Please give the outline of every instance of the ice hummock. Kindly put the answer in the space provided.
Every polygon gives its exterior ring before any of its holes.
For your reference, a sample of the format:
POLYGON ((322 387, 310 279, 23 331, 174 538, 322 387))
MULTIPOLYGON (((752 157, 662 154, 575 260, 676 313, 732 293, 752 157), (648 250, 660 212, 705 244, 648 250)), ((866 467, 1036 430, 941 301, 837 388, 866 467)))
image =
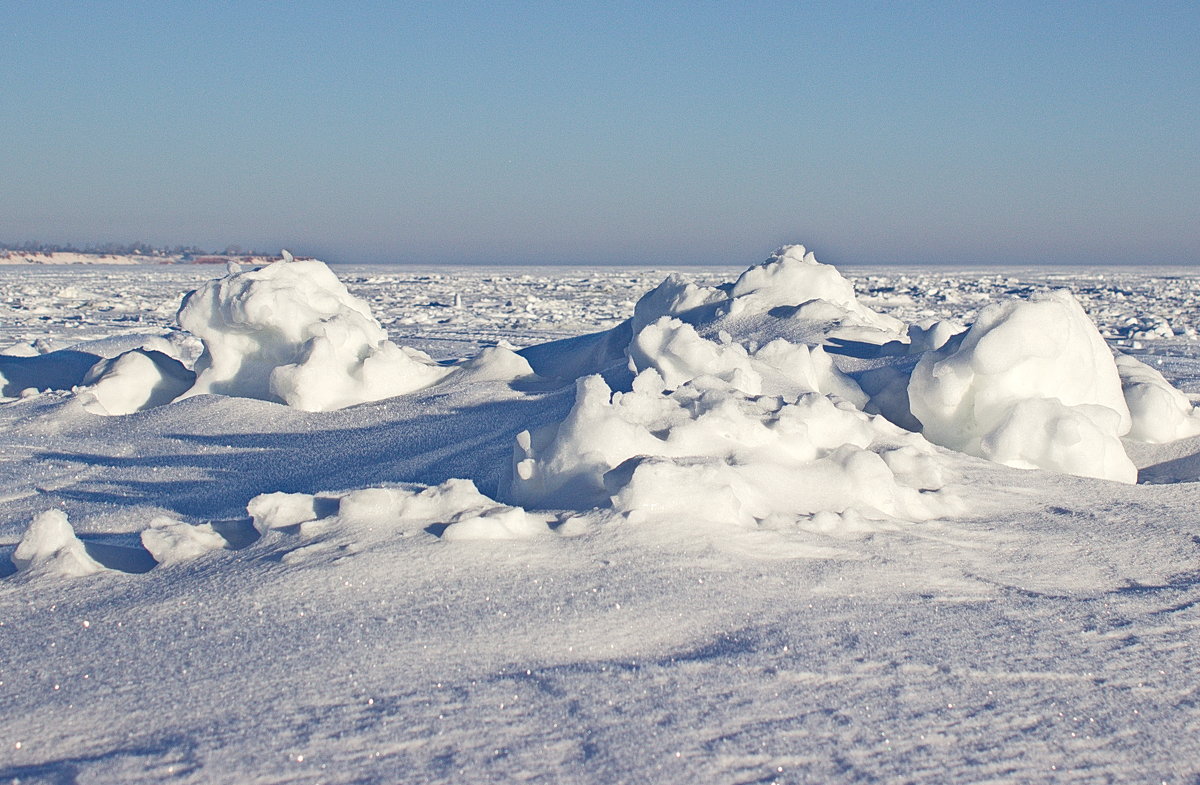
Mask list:
POLYGON ((1171 386, 1159 371, 1133 357, 1121 354, 1115 358, 1125 399, 1130 411, 1132 425, 1127 438, 1148 443, 1166 443, 1200 434, 1200 415, 1185 394, 1171 386))
POLYGON ((749 268, 735 281, 730 291, 732 313, 764 312, 777 307, 795 306, 795 314, 803 315, 807 312, 821 318, 840 322, 839 327, 857 327, 888 333, 902 332, 905 326, 895 318, 877 313, 859 301, 852 285, 835 267, 818 262, 813 253, 800 244, 781 247, 764 263, 749 268))
MULTIPOLYGON (((970 324, 926 319, 909 325, 863 304, 850 281, 800 245, 785 246, 729 283, 705 287, 673 273, 638 300, 628 321, 604 333, 519 350, 497 345, 456 361, 435 362, 425 354, 393 344, 365 301, 353 296, 326 264, 288 259, 253 270, 232 269, 185 296, 178 320, 203 347, 193 366, 144 348, 97 361, 76 389, 90 412, 122 415, 205 393, 261 399, 319 412, 416 393, 477 410, 502 401, 522 401, 523 419, 506 425, 514 457, 510 466, 487 465, 483 458, 506 449, 493 437, 465 471, 394 477, 397 482, 461 480, 485 491, 470 525, 450 527, 450 536, 523 536, 546 529, 538 511, 599 509, 627 521, 683 519, 747 527, 862 525, 877 520, 924 521, 956 510, 954 456, 932 445, 1014 466, 1132 482, 1137 474, 1120 440, 1169 441, 1200 432, 1191 403, 1152 369, 1128 357, 1116 360, 1087 315, 1066 291, 989 305, 970 324)), ((310 494, 264 492, 249 507, 260 534, 329 517, 310 494)), ((174 561, 220 544, 203 529, 168 520, 147 531, 156 549, 174 561)))
MULTIPOLYGON (((730 285, 698 286, 678 278, 639 323, 553 347, 483 352, 453 364, 444 380, 392 399, 314 415, 280 403, 204 394, 128 418, 91 416, 80 380, 98 360, 150 342, 129 334, 119 348, 71 343, 79 364, 3 361, 17 389, 51 390, 2 403, 7 548, 26 569, 8 583, 0 613, 6 773, 14 777, 134 782, 172 780, 446 781, 469 771, 478 782, 509 782, 542 770, 570 779, 707 781, 844 780, 846 751, 862 779, 973 781, 999 770, 1022 782, 1055 770, 1128 782, 1179 769, 1178 742, 1195 730, 1193 633, 1197 604, 1196 437, 1159 448, 1130 439, 1173 438, 1191 432, 1188 396, 1161 388, 1152 366, 1196 389, 1197 363, 1186 338, 1153 347, 1143 366, 1116 359, 1133 427, 1123 440, 1150 478, 1183 484, 1131 486, 1004 467, 933 445, 860 410, 908 411, 908 374, 925 352, 962 346, 952 319, 1023 287, 925 271, 881 296, 903 273, 865 280, 875 293, 861 303, 919 325, 872 347, 848 344, 846 308, 820 299, 731 313, 730 285), (566 457, 607 450, 585 473, 596 494, 516 503, 508 477, 512 448, 547 469, 556 447, 534 444, 534 433, 591 408, 640 440, 627 445, 596 427, 566 457), (56 514, 21 538, 23 526, 49 508, 69 512, 105 572, 71 582, 80 542, 56 514), (107 547, 132 551, 140 533, 146 572, 123 570, 107 547)), ((585 278, 537 272, 518 284, 458 270, 436 284, 453 288, 457 273, 491 295, 509 285, 536 288, 543 297, 537 319, 506 332, 493 308, 457 312, 464 347, 572 331, 555 318, 583 305, 585 278)), ((423 297, 429 282, 393 270, 364 294, 384 323, 423 297)), ((594 282, 614 314, 628 315, 632 302, 602 269, 594 282)), ((1117 318, 1146 301, 1094 312, 1110 337, 1117 318)), ((890 333, 857 326, 863 344, 890 333)), ((1018 397, 1017 406, 1040 407, 1044 397, 1018 397)), ((429 327, 430 345, 453 332, 429 327)), ((190 368, 198 352, 172 353, 190 368)), ((1170 316, 1179 336, 1189 315, 1170 316)))
POLYGON ((907 388, 911 412, 922 425, 922 434, 939 445, 1015 467, 1045 469, 1133 483, 1138 475, 1119 438, 1130 430, 1131 420, 1112 353, 1076 300, 1064 289, 1013 300, 985 307, 972 326, 941 349, 924 355, 914 369, 907 388))
POLYGON ((630 521, 656 520, 686 526, 701 522, 731 527, 784 524, 824 511, 841 513, 852 509, 870 518, 920 521, 954 509, 952 494, 943 493, 943 470, 933 448, 918 435, 906 432, 879 417, 864 414, 847 401, 814 392, 792 396, 748 394, 716 376, 700 375, 668 391, 657 372, 650 368, 637 376, 630 392, 613 392, 599 375, 578 381, 574 408, 563 421, 519 436, 511 497, 525 506, 578 509, 610 505, 630 521))
POLYGON ((195 366, 196 382, 185 396, 212 393, 277 401, 305 410, 324 411, 403 394, 430 385, 450 373, 422 352, 391 343, 367 304, 352 295, 323 262, 283 260, 251 271, 234 271, 187 294, 178 312, 179 325, 202 340, 205 348, 195 366))

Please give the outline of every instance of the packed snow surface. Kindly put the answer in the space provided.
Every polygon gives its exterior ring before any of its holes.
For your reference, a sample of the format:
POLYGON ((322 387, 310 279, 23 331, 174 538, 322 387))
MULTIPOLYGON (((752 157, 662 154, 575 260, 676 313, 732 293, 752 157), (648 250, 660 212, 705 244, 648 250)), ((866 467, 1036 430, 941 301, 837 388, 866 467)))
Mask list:
POLYGON ((744 270, 331 268, 290 258, 256 269, 136 268, 0 268, 0 499, 0 780, 27 782, 840 782, 1195 781, 1200 774, 1195 674, 1200 666, 1200 419, 1192 405, 1199 388, 1200 277, 1184 270, 838 270, 796 245, 744 270))

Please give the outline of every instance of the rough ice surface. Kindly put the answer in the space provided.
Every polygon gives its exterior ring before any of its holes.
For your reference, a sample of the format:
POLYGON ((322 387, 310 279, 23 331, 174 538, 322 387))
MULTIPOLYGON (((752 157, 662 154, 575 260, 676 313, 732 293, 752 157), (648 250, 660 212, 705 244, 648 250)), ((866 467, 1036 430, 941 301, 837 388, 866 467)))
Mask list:
POLYGON ((252 271, 235 271, 188 294, 178 313, 179 325, 203 341, 205 349, 196 364, 197 381, 187 395, 213 393, 280 401, 304 410, 325 411, 397 395, 425 387, 448 374, 423 352, 391 343, 367 304, 350 294, 331 270, 321 262, 283 260, 252 271))
POLYGON ((1120 437, 1130 430, 1131 421, 1112 353, 1071 293, 1061 289, 1024 300, 1013 300, 987 307, 961 339, 923 357, 913 371, 907 390, 912 413, 922 425, 922 434, 937 444, 1020 468, 1038 468, 1134 483, 1138 472, 1121 446, 1120 437))
MULTIPOLYGON (((1200 611, 1199 434, 1192 435, 1192 401, 1200 391, 1200 277, 1190 270, 1049 270, 855 269, 820 285, 802 268, 733 296, 740 269, 338 268, 338 275, 393 342, 427 352, 447 375, 420 389, 331 411, 307 412, 276 399, 201 394, 118 418, 88 412, 83 378, 99 361, 156 349, 192 369, 203 344, 173 321, 179 293, 204 287, 212 268, 0 269, 0 373, 0 555, 13 564, 0 578, 0 780, 28 782, 961 782, 1004 781, 1193 782, 1200 770, 1185 744, 1200 723, 1193 692, 1200 611), (980 359, 994 348, 1026 371, 1001 384, 1012 405, 988 434, 995 453, 1069 465, 1115 389, 1129 408, 1130 429, 1121 442, 1141 474, 1139 485, 1010 467, 937 446, 866 411, 903 422, 914 365, 947 361, 972 340, 980 359), (997 302, 1039 303, 1052 288, 1071 289, 1107 344, 1143 365, 1117 359, 1102 402, 1077 403, 1067 381, 1034 375, 1026 357, 1054 347, 1059 364, 1093 376, 1094 341, 1076 341, 1072 351, 1028 330, 1020 353, 1004 336, 1023 316, 960 335, 997 302), (901 325, 873 326, 853 303, 901 325)), ((268 319, 256 344, 276 346, 268 319)), ((298 364, 299 353, 259 367, 298 364)))

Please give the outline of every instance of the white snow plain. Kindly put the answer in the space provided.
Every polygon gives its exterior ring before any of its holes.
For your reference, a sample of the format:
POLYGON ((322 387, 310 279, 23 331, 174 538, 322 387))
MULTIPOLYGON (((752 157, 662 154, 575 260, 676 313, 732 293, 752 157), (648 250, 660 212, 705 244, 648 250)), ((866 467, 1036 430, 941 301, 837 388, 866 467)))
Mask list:
POLYGON ((795 245, 746 270, 337 268, 296 260, 212 278, 213 268, 0 268, 0 564, 0 683, 0 782, 1016 782, 1021 781, 1196 782, 1200 767, 1196 674, 1200 665, 1200 420, 1191 403, 1200 389, 1200 275, 1184 270, 836 270, 795 245))

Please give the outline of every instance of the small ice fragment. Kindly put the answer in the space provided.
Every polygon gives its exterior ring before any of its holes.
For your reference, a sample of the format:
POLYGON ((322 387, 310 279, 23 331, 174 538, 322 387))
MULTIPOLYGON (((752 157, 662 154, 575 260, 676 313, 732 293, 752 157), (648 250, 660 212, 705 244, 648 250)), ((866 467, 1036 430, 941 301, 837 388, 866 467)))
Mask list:
POLYGON ((31 523, 11 557, 11 561, 20 572, 67 577, 77 577, 102 571, 106 569, 88 555, 82 541, 77 538, 66 514, 60 510, 52 509, 38 514, 31 523))

